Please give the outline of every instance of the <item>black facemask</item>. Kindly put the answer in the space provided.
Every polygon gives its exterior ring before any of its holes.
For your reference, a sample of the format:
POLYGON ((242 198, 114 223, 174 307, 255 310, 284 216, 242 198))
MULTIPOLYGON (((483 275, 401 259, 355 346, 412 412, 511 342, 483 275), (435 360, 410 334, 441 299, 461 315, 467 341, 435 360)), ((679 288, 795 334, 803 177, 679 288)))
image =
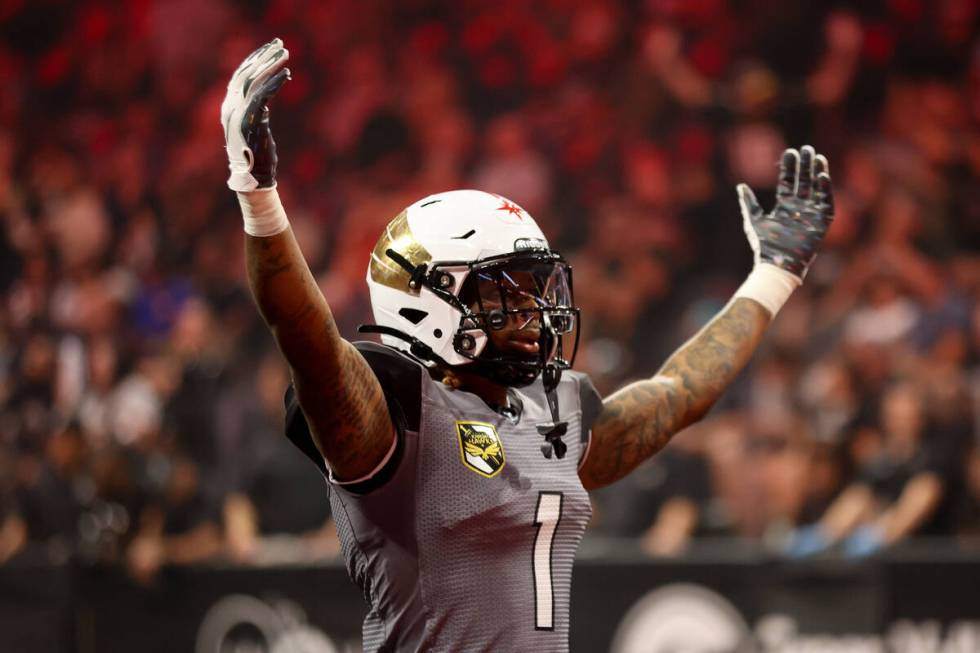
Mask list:
POLYGON ((474 361, 468 368, 502 385, 517 387, 529 385, 549 366, 564 370, 571 367, 577 349, 579 312, 573 301, 570 269, 561 257, 552 252, 541 251, 515 254, 485 260, 473 266, 459 294, 459 301, 466 309, 454 339, 455 351, 474 361), (493 343, 493 334, 507 328, 522 341, 537 340, 538 352, 504 351, 493 343), (487 342, 478 356, 473 355, 477 337, 485 334, 487 342), (525 334, 536 332, 529 340, 525 334))

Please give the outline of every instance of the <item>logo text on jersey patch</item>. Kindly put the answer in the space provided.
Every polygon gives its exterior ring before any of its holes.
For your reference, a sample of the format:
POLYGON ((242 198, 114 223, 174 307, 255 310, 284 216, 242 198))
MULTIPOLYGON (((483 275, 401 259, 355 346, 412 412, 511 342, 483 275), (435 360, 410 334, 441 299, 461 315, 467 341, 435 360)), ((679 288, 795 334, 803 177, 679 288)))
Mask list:
POLYGON ((488 423, 471 421, 455 421, 459 443, 462 463, 470 469, 488 478, 495 476, 505 466, 505 456, 501 441, 494 426, 488 423))

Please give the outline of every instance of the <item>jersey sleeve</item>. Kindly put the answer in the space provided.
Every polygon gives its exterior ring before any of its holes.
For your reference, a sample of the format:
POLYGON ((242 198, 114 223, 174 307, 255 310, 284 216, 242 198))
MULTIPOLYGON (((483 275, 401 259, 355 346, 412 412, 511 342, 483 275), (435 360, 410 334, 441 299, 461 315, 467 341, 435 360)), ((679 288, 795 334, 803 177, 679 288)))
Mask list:
POLYGON ((591 427, 602 411, 602 397, 586 374, 577 375, 579 388, 579 397, 581 412, 581 431, 584 442, 579 462, 579 468, 583 464, 588 454, 591 443, 591 427))
MULTIPOLYGON (((354 345, 368 363, 381 385, 391 419, 396 431, 396 440, 392 452, 379 467, 368 476, 355 482, 342 484, 345 490, 359 494, 368 492, 384 484, 398 466, 406 432, 418 432, 421 412, 421 385, 424 368, 421 364, 392 348, 371 342, 355 342, 354 345)), ((324 475, 330 478, 330 471, 314 441, 307 421, 300 407, 292 384, 286 389, 285 400, 286 411, 285 424, 286 435, 295 446, 314 462, 324 475)))

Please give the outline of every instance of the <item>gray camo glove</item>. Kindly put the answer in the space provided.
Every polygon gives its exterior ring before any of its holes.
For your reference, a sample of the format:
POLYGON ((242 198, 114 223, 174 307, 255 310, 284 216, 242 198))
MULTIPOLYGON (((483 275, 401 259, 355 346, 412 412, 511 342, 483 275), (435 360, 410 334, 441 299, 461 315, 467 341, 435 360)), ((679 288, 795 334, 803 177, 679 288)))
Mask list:
POLYGON ((822 155, 816 154, 813 147, 806 145, 799 151, 791 148, 784 151, 780 162, 776 204, 771 212, 765 214, 752 191, 745 183, 736 186, 746 235, 753 250, 755 263, 769 263, 787 271, 803 280, 832 221, 834 212, 831 180, 827 159, 822 155))

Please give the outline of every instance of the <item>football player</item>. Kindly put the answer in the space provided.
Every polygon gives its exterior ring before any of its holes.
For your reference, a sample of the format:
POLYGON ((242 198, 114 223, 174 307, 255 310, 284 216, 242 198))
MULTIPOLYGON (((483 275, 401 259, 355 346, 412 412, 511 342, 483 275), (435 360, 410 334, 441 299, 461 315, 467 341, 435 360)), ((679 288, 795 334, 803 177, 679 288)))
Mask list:
POLYGON ((567 651, 570 580, 575 551, 591 514, 587 491, 616 481, 665 446, 674 434, 704 415, 750 358, 772 318, 802 280, 833 215, 828 162, 808 146, 782 154, 776 207, 766 214, 745 184, 737 189, 747 237, 755 255, 755 267, 724 309, 671 357, 657 374, 601 399, 585 374, 572 371, 580 314, 574 303, 571 270, 523 208, 498 195, 472 190, 451 191, 420 199, 391 221, 370 256, 367 279, 376 324, 361 329, 381 335, 382 344, 345 341, 299 249, 276 191, 276 155, 266 103, 288 78, 287 51, 278 38, 251 53, 232 76, 221 113, 230 165, 229 187, 238 193, 244 221, 249 282, 257 305, 291 369, 293 385, 287 393, 287 436, 323 470, 349 573, 370 605, 363 627, 364 651, 567 651))

